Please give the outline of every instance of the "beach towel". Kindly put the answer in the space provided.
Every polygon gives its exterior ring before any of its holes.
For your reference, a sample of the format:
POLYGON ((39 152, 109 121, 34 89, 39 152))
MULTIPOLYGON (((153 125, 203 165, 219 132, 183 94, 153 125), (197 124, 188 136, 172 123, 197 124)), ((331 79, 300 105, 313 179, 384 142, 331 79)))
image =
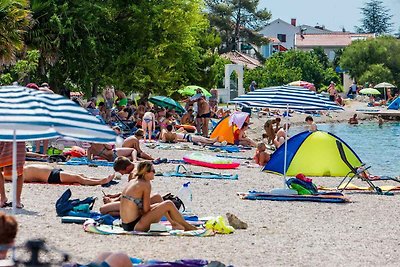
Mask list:
POLYGON ((320 193, 316 195, 283 195, 273 194, 266 192, 248 191, 250 192, 237 192, 238 196, 242 199, 249 200, 260 200, 283 201, 307 201, 314 202, 337 203, 343 203, 350 202, 350 200, 340 193, 333 192, 329 193, 320 193))
POLYGON ((131 235, 154 236, 183 236, 204 237, 213 236, 216 234, 212 230, 202 229, 190 231, 177 230, 173 230, 169 227, 167 227, 167 232, 151 232, 129 231, 125 231, 122 227, 118 226, 110 225, 106 225, 97 223, 93 220, 87 220, 83 226, 84 231, 86 232, 105 235, 131 235))
POLYGON ((250 157, 246 157, 236 156, 221 154, 217 154, 216 156, 218 157, 227 158, 238 159, 247 160, 251 160, 254 158, 250 157))
POLYGON ((113 162, 109 162, 104 160, 89 160, 85 157, 78 158, 74 157, 67 161, 68 162, 62 163, 65 165, 74 165, 76 166, 83 165, 98 166, 111 167, 113 166, 113 162))
POLYGON ((197 178, 204 179, 220 179, 237 180, 239 175, 235 174, 227 174, 208 172, 193 172, 189 170, 188 170, 182 165, 178 165, 175 169, 175 170, 170 172, 156 173, 156 176, 173 177, 197 178))
POLYGON ((208 146, 209 150, 218 152, 221 151, 225 151, 231 153, 240 152, 240 148, 237 146, 217 146, 211 145, 213 146, 208 146))

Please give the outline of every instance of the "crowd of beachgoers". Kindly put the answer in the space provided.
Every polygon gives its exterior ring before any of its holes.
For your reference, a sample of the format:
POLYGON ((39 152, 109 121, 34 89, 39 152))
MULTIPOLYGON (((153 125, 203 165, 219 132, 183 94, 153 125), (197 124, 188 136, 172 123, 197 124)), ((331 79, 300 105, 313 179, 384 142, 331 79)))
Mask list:
MULTIPOLYGON (((128 175, 128 183, 124 183, 119 192, 102 196, 104 204, 98 209, 100 213, 121 217, 121 228, 127 231, 148 231, 153 223, 157 223, 165 216, 173 229, 188 231, 199 229, 186 221, 179 211, 175 203, 169 200, 164 200, 160 194, 154 193, 151 182, 155 177, 155 165, 165 162, 166 151, 150 150, 151 144, 160 143, 171 144, 182 143, 201 148, 206 146, 223 147, 228 144, 219 138, 210 136, 210 130, 222 119, 230 115, 244 113, 233 108, 218 106, 218 92, 215 88, 210 91, 212 97, 207 97, 201 88, 183 100, 184 110, 167 104, 153 105, 145 98, 136 100, 130 99, 123 92, 107 87, 99 98, 94 97, 84 101, 77 97, 70 97, 73 101, 110 126, 123 141, 110 144, 100 144, 92 143, 76 149, 75 153, 87 157, 88 161, 101 160, 113 163, 113 171, 108 175, 104 175, 106 170, 94 172, 87 167, 62 167, 41 163, 26 163, 26 158, 44 161, 50 157, 45 152, 57 146, 50 139, 33 142, 33 151, 28 151, 26 142, 17 142, 17 196, 15 200, 18 208, 30 210, 31 206, 36 208, 37 204, 32 201, 22 204, 21 196, 23 187, 28 186, 29 190, 26 194, 32 199, 32 185, 24 185, 25 183, 104 185, 119 179, 121 175, 128 175)), ((252 160, 253 166, 263 166, 270 160, 271 154, 283 144, 290 128, 290 124, 284 114, 277 110, 262 109, 254 116, 245 115, 233 134, 233 145, 249 149, 245 155, 252 160)), ((321 112, 312 114, 290 113, 295 122, 301 122, 308 131, 318 131, 314 118, 319 122, 326 122, 338 120, 354 124, 359 123, 353 107, 342 113, 321 112)), ((12 162, 12 143, 0 142, 0 164, 3 172, 0 172, 0 208, 11 207, 11 203, 7 197, 4 181, 11 180, 12 162)), ((1 244, 12 246, 16 237, 18 225, 15 218, 0 211, 0 228, 1 244)), ((99 255, 90 266, 132 266, 131 259, 124 253, 107 252, 99 255)), ((46 83, 39 86, 29 83, 27 87, 47 93, 53 93, 46 83)), ((351 102, 342 101, 334 89, 328 89, 328 93, 334 95, 332 100, 343 106, 351 102)), ((249 175, 259 169, 245 169, 238 172, 249 175)), ((0 259, 5 258, 7 254, 6 250, 0 253, 0 259)), ((181 152, 173 151, 174 155, 181 156, 181 152)), ((56 199, 49 200, 47 195, 47 202, 54 203, 56 199)), ((354 91, 351 98, 355 97, 359 92, 354 91)), ((223 185, 219 184, 217 191, 222 190, 223 185)), ((66 157, 67 161, 71 156, 70 152, 66 157)), ((382 119, 378 118, 379 124, 383 123, 382 119)), ((87 191, 78 192, 82 196, 87 191)), ((89 189, 92 194, 96 189, 89 189)), ((202 191, 203 195, 207 195, 206 191, 202 191)), ((21 222, 20 228, 25 228, 21 222)), ((47 192, 52 191, 46 187, 47 192)), ((95 253, 101 252, 91 250, 95 253)))

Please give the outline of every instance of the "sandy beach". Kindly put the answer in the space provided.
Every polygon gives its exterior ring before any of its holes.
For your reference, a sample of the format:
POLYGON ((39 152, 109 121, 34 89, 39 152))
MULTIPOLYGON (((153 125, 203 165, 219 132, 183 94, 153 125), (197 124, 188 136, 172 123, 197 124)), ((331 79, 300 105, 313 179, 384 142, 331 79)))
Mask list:
MULTIPOLYGON (((30 238, 44 238, 49 245, 70 253, 72 260, 81 263, 86 263, 93 259, 98 253, 106 251, 122 251, 133 257, 148 259, 173 260, 184 258, 199 258, 219 261, 237 266, 397 266, 400 247, 400 230, 398 226, 399 210, 399 195, 391 196, 380 196, 369 193, 352 192, 345 194, 351 199, 351 203, 343 204, 314 203, 310 202, 282 202, 241 200, 235 193, 253 190, 267 191, 282 186, 282 176, 259 172, 260 168, 250 168, 241 165, 238 169, 222 171, 239 175, 238 181, 195 179, 171 177, 156 177, 153 183, 153 192, 164 194, 169 192, 176 193, 184 182, 190 181, 193 194, 193 210, 199 217, 224 215, 229 211, 250 225, 247 230, 238 230, 232 234, 204 238, 190 237, 107 236, 85 233, 79 224, 61 224, 60 218, 56 216, 55 203, 59 196, 68 188, 72 190, 73 198, 99 197, 93 210, 97 211, 102 203, 102 189, 107 193, 119 193, 127 183, 127 176, 123 177, 119 184, 109 188, 37 184, 24 184, 22 198, 25 208, 17 217, 20 225, 16 243, 21 244, 30 238)), ((345 111, 315 118, 316 123, 328 123, 345 121, 352 116, 357 108, 364 107, 365 103, 353 102, 345 111)), ((111 167, 61 166, 64 170, 76 172, 95 177, 102 177, 113 172, 111 167)), ((144 149, 156 157, 165 157, 171 159, 180 159, 191 151, 144 149)), ((251 138, 258 136, 267 117, 253 118, 250 133, 251 138)), ((335 186, 340 182, 340 178, 320 178, 313 178, 316 185, 335 186)), ((169 164, 156 165, 156 171, 172 171, 176 165, 169 164)), ((293 124, 302 124, 306 115, 296 114, 290 119, 293 124)), ((253 150, 234 155, 249 157, 255 154, 253 150)), ((207 170, 205 168, 190 166, 193 171, 207 170)), ((11 184, 7 183, 6 188, 11 198, 11 184)), ((371 117, 360 115, 361 119, 368 119, 371 117)))

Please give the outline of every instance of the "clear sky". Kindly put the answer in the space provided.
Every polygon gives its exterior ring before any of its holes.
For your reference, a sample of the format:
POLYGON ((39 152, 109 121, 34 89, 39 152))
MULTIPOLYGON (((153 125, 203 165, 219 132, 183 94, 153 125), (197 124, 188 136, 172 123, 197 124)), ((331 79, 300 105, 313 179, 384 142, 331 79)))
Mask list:
MULTIPOLYGON (((289 23, 291 18, 297 18, 297 25, 302 24, 306 24, 311 26, 320 25, 324 25, 327 29, 340 31, 343 27, 348 31, 354 31, 355 26, 361 26, 361 18, 360 9, 367 0, 260 0, 260 7, 267 8, 272 14, 272 20, 280 18, 289 23)), ((392 21, 394 24, 394 32, 399 32, 400 22, 400 0, 383 0, 385 6, 390 9, 390 11, 393 16, 392 21)))

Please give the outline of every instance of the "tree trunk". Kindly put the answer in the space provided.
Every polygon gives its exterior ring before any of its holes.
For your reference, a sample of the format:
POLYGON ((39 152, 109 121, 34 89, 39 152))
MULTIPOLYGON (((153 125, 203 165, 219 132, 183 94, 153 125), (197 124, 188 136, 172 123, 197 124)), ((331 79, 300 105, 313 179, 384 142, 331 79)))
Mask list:
POLYGON ((91 96, 93 97, 97 97, 98 93, 98 88, 99 82, 100 81, 96 80, 92 83, 92 87, 91 96))

